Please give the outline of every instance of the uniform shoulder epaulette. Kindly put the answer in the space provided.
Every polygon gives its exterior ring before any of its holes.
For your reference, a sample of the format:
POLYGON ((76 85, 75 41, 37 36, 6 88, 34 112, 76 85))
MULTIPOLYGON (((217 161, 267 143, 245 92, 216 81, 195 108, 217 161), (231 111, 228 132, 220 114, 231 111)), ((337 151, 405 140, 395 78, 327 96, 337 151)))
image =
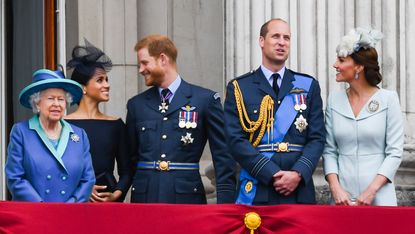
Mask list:
POLYGON ((232 81, 242 79, 250 76, 254 74, 256 70, 252 70, 248 72, 233 79, 232 78, 231 83, 232 81))
POLYGON ((310 75, 303 73, 298 72, 290 70, 294 75, 298 75, 308 77, 314 79, 316 79, 310 75))

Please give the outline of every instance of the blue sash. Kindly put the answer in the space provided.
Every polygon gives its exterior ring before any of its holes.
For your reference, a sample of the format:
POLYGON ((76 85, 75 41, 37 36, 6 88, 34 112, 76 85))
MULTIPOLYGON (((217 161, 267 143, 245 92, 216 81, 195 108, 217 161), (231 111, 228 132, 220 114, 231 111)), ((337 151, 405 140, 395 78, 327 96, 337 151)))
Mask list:
MULTIPOLYGON (((279 107, 274 116, 275 119, 273 129, 274 127, 274 133, 272 143, 282 142, 285 136, 297 115, 297 111, 293 108, 295 104, 291 93, 288 93, 283 99, 279 107)), ((240 187, 238 196, 236 202, 238 204, 252 205, 255 197, 257 188, 258 180, 249 174, 245 169, 241 169, 240 176, 240 187)), ((292 82, 293 86, 293 89, 303 89, 305 94, 307 94, 311 85, 312 81, 310 77, 303 76, 295 74, 294 77, 296 79, 292 82)), ((269 159, 273 156, 275 152, 263 152, 260 154, 269 159)), ((266 132, 261 140, 260 144, 268 144, 267 140, 268 138, 268 132, 266 132)))

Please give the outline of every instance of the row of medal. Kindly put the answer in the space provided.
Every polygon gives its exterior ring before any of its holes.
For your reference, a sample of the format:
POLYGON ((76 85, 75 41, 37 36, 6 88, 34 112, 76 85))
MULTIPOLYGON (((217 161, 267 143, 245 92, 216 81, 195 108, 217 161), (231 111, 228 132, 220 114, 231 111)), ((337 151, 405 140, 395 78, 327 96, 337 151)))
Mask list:
POLYGON ((199 112, 184 111, 180 111, 179 114, 179 122, 178 126, 181 128, 185 128, 188 129, 193 128, 193 129, 197 127, 198 113, 199 112))
POLYGON ((294 109, 301 112, 306 110, 307 109, 306 100, 306 95, 304 94, 296 94, 292 95, 294 102, 294 109))
MULTIPOLYGON (((291 97, 293 97, 294 103, 294 109, 298 112, 299 110, 300 114, 303 110, 304 112, 307 108, 306 99, 306 95, 304 94, 295 94, 291 97)), ((299 130, 299 132, 303 132, 307 127, 308 125, 307 121, 302 114, 299 115, 301 116, 297 117, 295 122, 294 123, 296 127, 297 130, 299 130)))

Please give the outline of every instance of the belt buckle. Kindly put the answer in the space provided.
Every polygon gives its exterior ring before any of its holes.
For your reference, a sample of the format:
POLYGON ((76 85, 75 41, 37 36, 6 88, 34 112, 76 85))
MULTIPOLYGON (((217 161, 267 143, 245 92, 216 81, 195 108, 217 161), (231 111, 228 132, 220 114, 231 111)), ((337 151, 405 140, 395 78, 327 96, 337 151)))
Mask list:
POLYGON ((157 161, 158 166, 157 167, 158 170, 163 171, 168 171, 169 169, 169 165, 170 161, 159 161, 161 160, 157 161))
POLYGON ((288 149, 289 143, 287 142, 282 142, 278 144, 278 152, 286 152, 290 151, 288 149))

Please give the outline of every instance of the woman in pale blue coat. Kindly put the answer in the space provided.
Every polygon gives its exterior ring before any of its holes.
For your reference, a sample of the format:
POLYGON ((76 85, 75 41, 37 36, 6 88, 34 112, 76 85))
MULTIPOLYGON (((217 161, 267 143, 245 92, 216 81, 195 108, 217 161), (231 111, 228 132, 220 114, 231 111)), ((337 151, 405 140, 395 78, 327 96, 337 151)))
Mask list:
POLYGON ((344 36, 337 48, 337 60, 333 67, 337 70, 336 82, 346 82, 350 85, 348 89, 330 94, 327 104, 326 115, 326 129, 327 133, 325 150, 323 155, 324 163, 324 172, 331 191, 333 202, 338 205, 374 205, 397 206, 397 201, 393 179, 400 164, 403 151, 403 131, 402 116, 398 96, 396 92, 382 89, 377 86, 382 79, 379 69, 377 52, 374 47, 376 42, 380 40, 383 34, 374 30, 357 29, 344 36))
POLYGON ((71 80, 65 79, 62 72, 43 69, 33 73, 33 82, 22 90, 19 97, 21 104, 25 107, 30 108, 36 113, 30 120, 21 122, 14 125, 11 131, 5 170, 7 184, 13 200, 18 201, 47 202, 88 202, 95 180, 89 149, 89 142, 84 130, 68 123, 62 119, 66 112, 67 104, 79 101, 82 96, 82 89, 79 84, 71 80))

